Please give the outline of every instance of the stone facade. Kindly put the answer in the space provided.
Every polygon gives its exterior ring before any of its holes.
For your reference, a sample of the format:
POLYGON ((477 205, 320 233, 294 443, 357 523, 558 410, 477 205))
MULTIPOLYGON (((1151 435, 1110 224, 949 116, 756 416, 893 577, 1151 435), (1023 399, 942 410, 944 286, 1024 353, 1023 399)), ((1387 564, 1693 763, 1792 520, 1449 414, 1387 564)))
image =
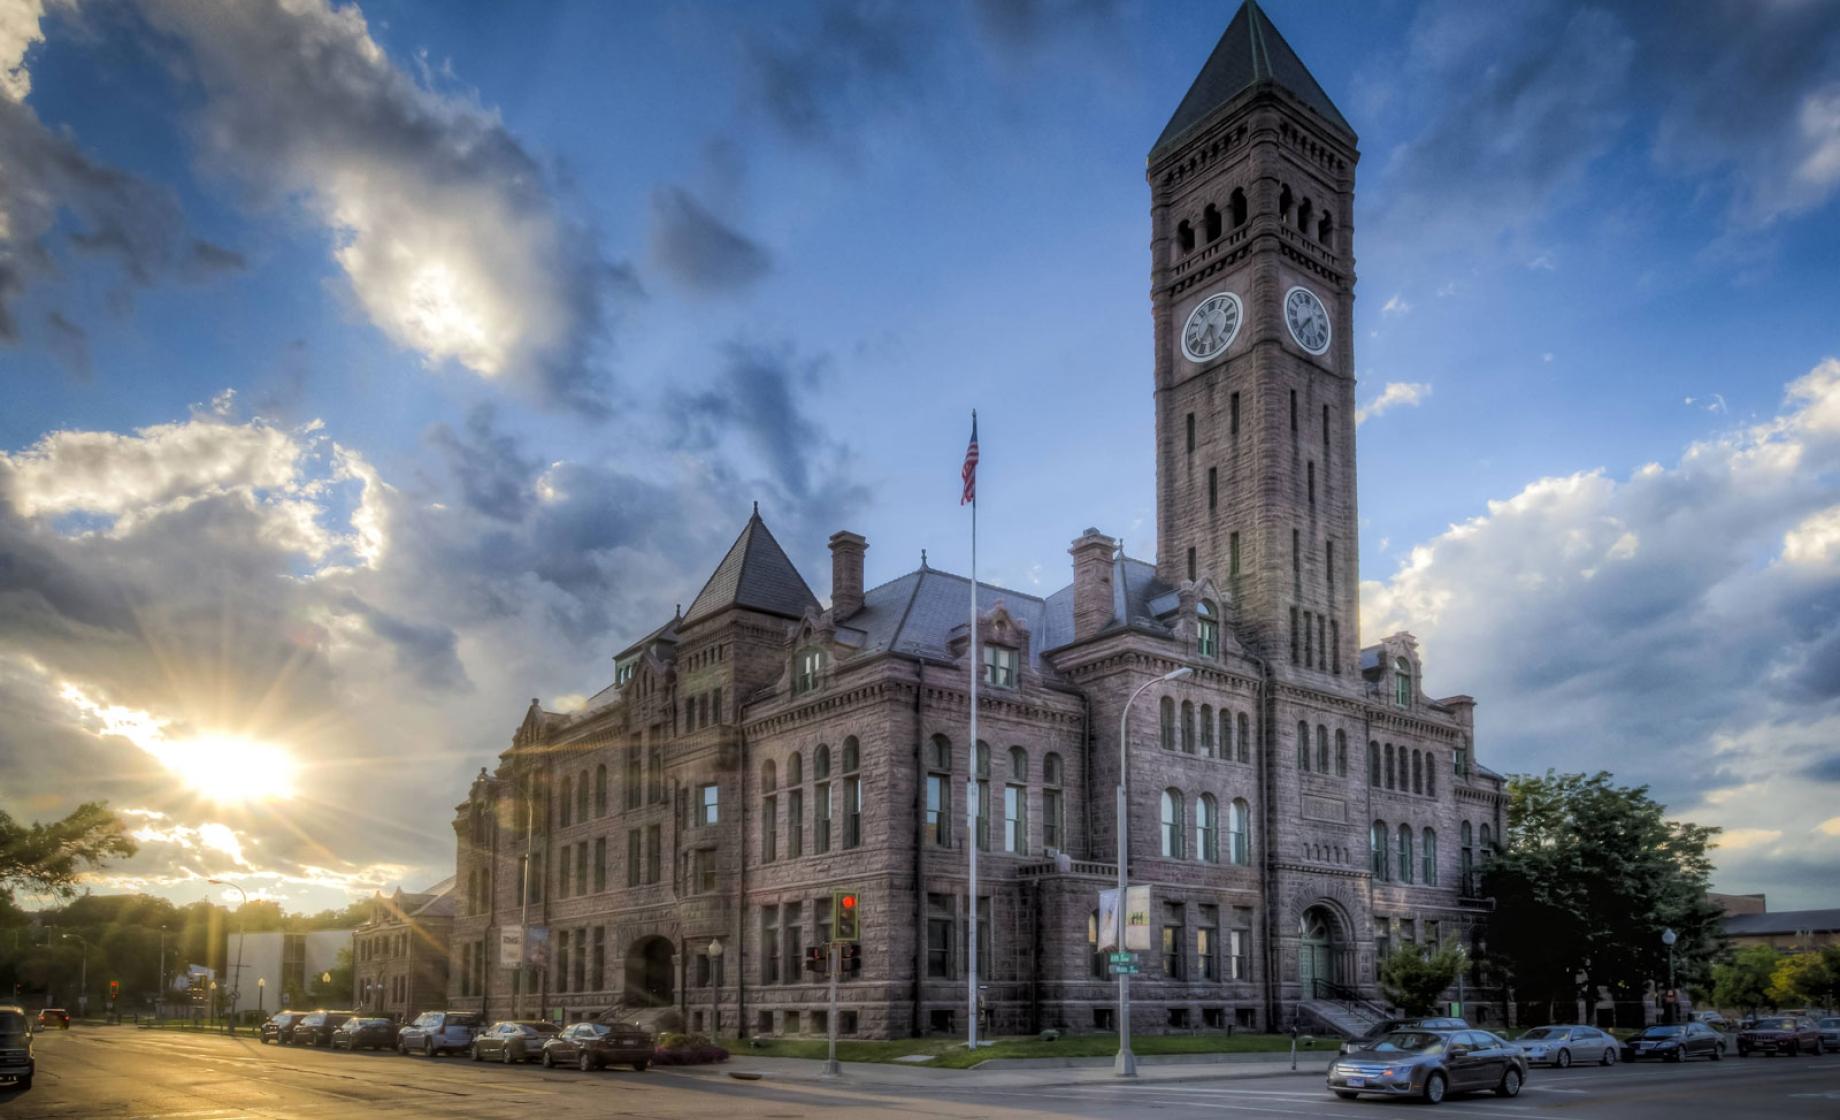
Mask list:
MULTIPOLYGON (((1352 326, 1355 136, 1253 3, 1236 18, 1149 160, 1159 533, 1155 565, 1127 558, 1097 529, 1072 542, 1072 583, 1048 598, 981 586, 971 634, 968 580, 925 566, 872 588, 863 580, 868 541, 848 531, 833 535, 832 607, 823 608, 755 512, 690 609, 615 656, 614 683, 573 714, 530 708, 494 772, 482 771, 456 811, 457 873, 448 1005, 499 1015, 547 1013, 573 1018, 632 1006, 677 1004, 692 1027, 760 1035, 822 1032, 826 986, 803 966, 804 949, 823 940, 833 888, 862 893, 863 968, 841 985, 841 1032, 875 1038, 966 1029, 968 954, 967 847, 979 847, 978 973, 991 1032, 1114 1029, 1115 985, 1095 948, 1097 892, 1116 881, 1115 800, 1123 723, 1131 881, 1151 886, 1152 949, 1134 986, 1133 1029, 1280 1028, 1323 1003, 1375 997, 1377 958, 1392 943, 1478 936, 1486 903, 1474 897, 1475 868, 1502 826, 1502 780, 1477 762, 1470 697, 1432 698, 1409 634, 1360 646, 1352 326), (1229 345, 1197 362, 1180 341, 1192 308, 1228 291, 1243 311, 1229 345), (1285 304, 1302 287, 1322 302, 1330 338, 1307 350, 1286 323, 1285 304), (499 953, 529 926, 549 931, 545 955, 519 969, 499 953), (972 666, 981 666, 978 751, 967 740, 972 666)), ((1486 1021, 1491 1003, 1470 990, 1469 1010, 1486 1021)))
POLYGON ((352 933, 353 977, 353 1008, 363 1013, 390 1016, 400 1023, 410 1022, 423 1011, 447 1006, 451 927, 454 908, 453 881, 449 879, 422 893, 405 893, 399 888, 389 896, 378 894, 373 898, 371 918, 352 933))

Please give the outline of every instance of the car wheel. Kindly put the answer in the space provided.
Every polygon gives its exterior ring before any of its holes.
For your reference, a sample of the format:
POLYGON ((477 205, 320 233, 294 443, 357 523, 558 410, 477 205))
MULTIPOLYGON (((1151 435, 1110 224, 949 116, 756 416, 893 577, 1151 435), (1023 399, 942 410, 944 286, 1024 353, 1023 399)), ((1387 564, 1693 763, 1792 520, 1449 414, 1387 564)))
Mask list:
POLYGON ((1822 1040, 1817 1038, 1813 1044, 1811 1053, 1815 1056, 1819 1056, 1823 1054, 1824 1050, 1824 1044, 1822 1040))
POLYGON ((1602 1051, 1600 1058, 1600 1065, 1605 1066, 1613 1065, 1617 1059, 1617 1053, 1615 1048, 1607 1046, 1602 1051))
POLYGON ((1504 1074, 1501 1082, 1495 1091, 1498 1095, 1505 1098, 1518 1097, 1522 1087, 1522 1076, 1519 1070, 1511 1066, 1504 1074))
POLYGON ((480 1050, 476 1043, 470 1047, 471 1058, 475 1062, 479 1062, 483 1060, 480 1050))
POLYGON ((1667 1054, 1667 1061, 1677 1063, 1684 1061, 1685 1053, 1683 1048, 1675 1048, 1667 1054))
POLYGON ((1724 1055, 1724 1048, 1722 1043, 1713 1047, 1709 1057, 1714 1061, 1721 1061, 1724 1055))
POLYGON ((1572 1058, 1568 1049, 1562 1049, 1556 1053, 1555 1064, 1558 1068, 1564 1069, 1569 1068, 1572 1064, 1572 1058))
POLYGON ((578 1055, 577 1062, 577 1067, 579 1071, 585 1073, 593 1071, 595 1064, 594 1060, 588 1052, 584 1051, 578 1055))
POLYGON ((554 1069, 554 1064, 553 1053, 547 1048, 542 1051, 541 1058, 541 1063, 544 1069, 554 1069))
POLYGON ((1340 1090, 1336 1090, 1335 1095, 1339 1098, 1345 1100, 1354 1100, 1358 1098, 1359 1094, 1352 1091, 1340 1090))
POLYGON ((33 1078, 31 1074, 16 1080, 15 1084, 17 1088, 23 1091, 31 1090, 33 1078))
POLYGON ((1447 1088, 1447 1080, 1444 1074, 1437 1072, 1432 1072, 1427 1078, 1423 1092, 1424 1100, 1429 1104, 1439 1104, 1445 1099, 1447 1088))
POLYGON ((634 1070, 638 1072, 645 1072, 648 1067, 648 1061, 644 1060, 641 1060, 633 1063, 634 1070))
POLYGON ((512 1064, 511 1048, 508 1043, 501 1051, 501 1063, 507 1065, 512 1064))

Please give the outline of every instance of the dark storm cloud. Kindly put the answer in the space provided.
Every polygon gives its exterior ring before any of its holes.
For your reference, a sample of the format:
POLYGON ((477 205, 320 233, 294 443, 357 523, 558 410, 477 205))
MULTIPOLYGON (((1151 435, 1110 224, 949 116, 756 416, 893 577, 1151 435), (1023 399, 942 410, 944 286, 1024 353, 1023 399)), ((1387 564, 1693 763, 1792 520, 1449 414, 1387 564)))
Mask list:
POLYGON ((929 53, 938 31, 937 14, 926 6, 885 2, 852 5, 833 0, 819 7, 815 26, 797 26, 794 20, 785 21, 771 37, 765 34, 749 38, 744 44, 753 100, 789 138, 816 146, 847 145, 850 132, 872 115, 891 110, 903 99, 902 93, 915 79, 921 56, 929 53))
POLYGON ((725 348, 724 361, 713 388, 682 398, 669 410, 684 420, 679 439, 684 445, 706 450, 718 446, 730 432, 742 435, 770 467, 772 475, 794 499, 808 498, 811 491, 809 463, 821 451, 822 441, 817 424, 805 413, 797 395, 800 386, 817 382, 825 366, 822 359, 801 359, 787 346, 774 348, 736 343, 725 348))
POLYGON ((1802 775, 1815 781, 1835 783, 1840 786, 1840 744, 1835 744, 1821 757, 1817 757, 1801 770, 1802 775))
POLYGON ((336 601, 339 608, 361 619, 372 633, 394 651, 397 665, 424 687, 439 691, 471 690, 472 685, 457 655, 457 634, 446 625, 417 623, 381 610, 354 594, 347 594, 336 601))
POLYGON ((192 272, 202 275, 240 271, 247 267, 247 260, 240 252, 200 239, 192 242, 190 249, 190 264, 192 272))
POLYGON ((521 453, 516 439, 495 429, 495 409, 483 403, 470 411, 463 434, 454 432, 447 424, 438 424, 430 433, 430 441, 442 452, 469 508, 502 521, 520 521, 529 508, 541 460, 521 453))
POLYGON ((47 343, 52 352, 80 379, 89 380, 90 368, 87 331, 57 311, 52 311, 46 315, 47 343))
POLYGON ((986 41, 1003 51, 1028 55, 1058 37, 1074 34, 1085 35, 1116 18, 1119 9, 1115 0, 973 0, 972 8, 977 28, 986 41))
POLYGON ((724 293, 746 288, 761 279, 771 270, 771 258, 765 249, 705 208, 691 193, 681 187, 671 186, 655 190, 652 200, 651 231, 651 254, 654 264, 682 286, 703 294, 724 293))

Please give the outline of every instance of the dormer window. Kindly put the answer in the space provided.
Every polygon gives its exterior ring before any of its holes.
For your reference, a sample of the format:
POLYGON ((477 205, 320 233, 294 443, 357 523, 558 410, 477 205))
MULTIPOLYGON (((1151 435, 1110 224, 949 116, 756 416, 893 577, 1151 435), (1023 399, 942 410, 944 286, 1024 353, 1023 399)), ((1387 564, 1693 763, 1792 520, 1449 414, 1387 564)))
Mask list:
POLYGON ((800 651, 796 656, 793 686, 794 695, 810 692, 818 687, 827 664, 827 658, 823 649, 809 649, 800 651))
POLYGON ((1397 708, 1410 708, 1412 697, 1412 667, 1410 661, 1403 657, 1398 657, 1394 663, 1395 691, 1394 701, 1397 708))
POLYGON ((1217 614, 1212 604, 1204 600, 1197 604, 1197 655, 1204 657, 1217 657, 1219 653, 1219 623, 1217 614))
POLYGON ((636 660, 616 664, 614 685, 622 686, 629 682, 633 676, 636 669, 636 660))
POLYGON ((1017 650, 988 644, 982 647, 983 675, 983 683, 993 687, 1008 688, 1015 688, 1018 657, 1017 650))

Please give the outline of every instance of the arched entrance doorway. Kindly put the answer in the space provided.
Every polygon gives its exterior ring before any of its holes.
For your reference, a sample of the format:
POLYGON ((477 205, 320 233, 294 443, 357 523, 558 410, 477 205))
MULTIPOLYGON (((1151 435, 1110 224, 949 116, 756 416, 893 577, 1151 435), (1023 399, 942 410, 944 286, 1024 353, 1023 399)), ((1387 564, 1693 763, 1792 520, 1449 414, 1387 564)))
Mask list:
POLYGON ((631 1006, 666 1006, 674 1001, 674 952, 672 942, 664 937, 652 936, 637 940, 628 950, 625 969, 625 1002, 631 1006))
POLYGON ((1317 998, 1319 986, 1346 984, 1343 967, 1344 954, 1339 922, 1333 912, 1322 906, 1312 906, 1300 917, 1299 975, 1301 999, 1317 998))

